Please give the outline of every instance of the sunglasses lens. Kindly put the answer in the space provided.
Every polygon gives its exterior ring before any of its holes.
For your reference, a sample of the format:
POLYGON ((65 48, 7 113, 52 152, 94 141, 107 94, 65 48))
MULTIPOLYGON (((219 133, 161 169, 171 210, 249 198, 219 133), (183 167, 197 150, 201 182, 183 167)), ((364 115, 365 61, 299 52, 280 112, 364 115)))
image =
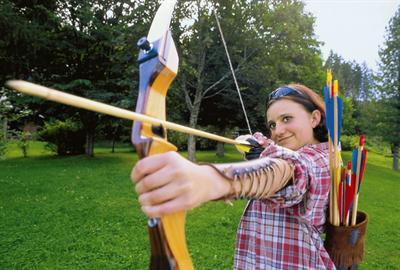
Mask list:
POLYGON ((304 95, 302 93, 295 89, 288 87, 284 86, 277 89, 270 93, 268 97, 268 102, 272 100, 277 99, 281 97, 294 95, 295 96, 299 96, 304 97, 304 95))

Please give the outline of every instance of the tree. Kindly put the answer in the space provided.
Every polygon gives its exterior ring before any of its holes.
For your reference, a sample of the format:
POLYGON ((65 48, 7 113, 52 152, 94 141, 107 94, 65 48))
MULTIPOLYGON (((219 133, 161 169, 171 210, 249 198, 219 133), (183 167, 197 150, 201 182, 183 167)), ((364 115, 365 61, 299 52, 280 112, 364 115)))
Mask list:
MULTIPOLYGON (((1 36, 0 45, 0 83, 3 84, 5 80, 12 78, 29 80, 97 100, 115 105, 122 105, 132 110, 136 95, 132 89, 137 89, 137 69, 135 59, 138 50, 135 45, 138 38, 146 34, 157 4, 156 2, 146 3, 137 1, 93 0, 89 1, 73 0, 66 1, 2 1, 0 8, 0 32, 1 36)), ((27 97, 19 96, 12 103, 23 102, 43 116, 48 120, 61 119, 70 119, 81 122, 86 132, 86 154, 93 155, 94 135, 98 124, 104 119, 96 114, 61 106, 48 106, 48 103, 27 97)))
MULTIPOLYGON (((57 80, 58 87, 73 93, 114 105, 119 105, 123 103, 132 109, 134 100, 131 90, 137 87, 136 81, 132 79, 137 71, 134 55, 137 50, 135 47, 136 41, 131 39, 144 35, 143 31, 148 27, 145 20, 139 20, 144 14, 139 12, 143 4, 129 1, 95 0, 87 1, 72 0, 60 2, 59 15, 65 24, 60 34, 61 44, 59 51, 60 58, 58 62, 62 63, 60 75, 57 80), (140 26, 127 26, 141 21, 140 26)), ((94 138, 97 126, 103 117, 87 111, 78 111, 78 118, 82 122, 86 135, 86 155, 93 156, 94 138)))
POLYGON ((335 78, 339 81, 339 91, 345 97, 343 123, 343 129, 342 133, 346 135, 352 135, 366 132, 371 129, 368 127, 370 119, 367 118, 370 108, 369 106, 364 106, 365 103, 369 104, 371 100, 375 98, 375 84, 373 72, 368 67, 365 63, 360 64, 354 61, 346 61, 339 55, 331 51, 324 65, 325 69, 331 69, 335 78))
POLYGON ((394 16, 390 19, 389 24, 386 29, 386 34, 384 44, 379 53, 380 58, 379 73, 379 88, 380 94, 379 98, 380 102, 383 106, 380 116, 379 127, 383 138, 391 144, 393 156, 393 169, 398 171, 398 159, 400 143, 400 62, 400 6, 394 16))
MULTIPOLYGON (((205 126, 210 125, 217 125, 221 130, 228 130, 234 127, 245 127, 243 113, 239 112, 240 105, 215 20, 213 10, 217 10, 228 46, 233 65, 236 71, 243 97, 247 108, 253 108, 252 112, 248 114, 253 127, 258 130, 264 125, 264 105, 265 95, 279 85, 292 82, 298 82, 306 84, 315 89, 319 89, 323 80, 322 62, 319 49, 319 42, 315 39, 313 27, 314 19, 304 11, 304 4, 299 1, 275 1, 271 2, 238 0, 234 1, 199 1, 189 4, 193 11, 189 16, 195 19, 193 24, 186 29, 178 40, 183 41, 178 49, 181 54, 181 62, 178 84, 188 107, 189 117, 189 126, 194 127, 200 123, 205 126), (232 115, 232 111, 238 112, 232 115)), ((194 158, 195 142, 193 137, 189 137, 188 149, 190 158, 194 158)))

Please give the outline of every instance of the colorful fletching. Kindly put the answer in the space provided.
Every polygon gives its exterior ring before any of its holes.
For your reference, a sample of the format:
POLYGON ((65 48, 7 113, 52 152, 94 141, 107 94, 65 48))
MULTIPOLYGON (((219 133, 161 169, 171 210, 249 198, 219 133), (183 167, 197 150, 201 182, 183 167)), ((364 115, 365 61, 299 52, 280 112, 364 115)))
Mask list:
POLYGON ((334 99, 336 98, 337 102, 338 116, 337 115, 338 123, 338 128, 336 136, 337 136, 337 142, 340 142, 340 136, 342 125, 343 102, 342 98, 335 96, 331 97, 329 89, 326 85, 323 90, 324 94, 324 98, 326 109, 326 125, 332 142, 334 142, 334 99))

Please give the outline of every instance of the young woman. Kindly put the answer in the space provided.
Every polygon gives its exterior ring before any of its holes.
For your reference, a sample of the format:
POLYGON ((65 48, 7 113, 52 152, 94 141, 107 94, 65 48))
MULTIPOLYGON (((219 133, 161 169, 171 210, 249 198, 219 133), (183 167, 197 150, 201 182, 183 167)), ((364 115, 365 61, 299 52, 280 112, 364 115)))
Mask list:
POLYGON ((136 186, 142 209, 148 216, 155 217, 196 207, 207 201, 223 199, 228 200, 246 198, 249 202, 243 215, 238 230, 234 265, 234 269, 336 269, 324 247, 320 235, 323 231, 325 221, 330 183, 328 156, 327 132, 325 126, 325 112, 323 100, 314 92, 305 86, 297 84, 291 84, 277 89, 269 95, 266 106, 266 119, 268 130, 268 138, 259 133, 253 135, 263 149, 258 159, 238 163, 197 165, 187 160, 174 152, 148 157, 138 162, 132 172, 131 177, 136 186))

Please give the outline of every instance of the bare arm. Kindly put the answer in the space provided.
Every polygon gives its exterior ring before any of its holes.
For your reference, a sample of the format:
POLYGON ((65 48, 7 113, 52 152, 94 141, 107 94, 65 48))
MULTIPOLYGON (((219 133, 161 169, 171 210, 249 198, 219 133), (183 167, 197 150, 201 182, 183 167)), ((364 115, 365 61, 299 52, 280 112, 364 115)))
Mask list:
POLYGON ((136 186, 136 190, 139 195, 139 200, 142 206, 142 210, 150 217, 158 217, 167 214, 190 209, 212 200, 242 198, 266 198, 285 186, 293 175, 293 167, 285 160, 266 158, 238 163, 211 165, 199 165, 191 162, 174 152, 164 154, 152 156, 139 161, 132 171, 131 177, 136 186))

